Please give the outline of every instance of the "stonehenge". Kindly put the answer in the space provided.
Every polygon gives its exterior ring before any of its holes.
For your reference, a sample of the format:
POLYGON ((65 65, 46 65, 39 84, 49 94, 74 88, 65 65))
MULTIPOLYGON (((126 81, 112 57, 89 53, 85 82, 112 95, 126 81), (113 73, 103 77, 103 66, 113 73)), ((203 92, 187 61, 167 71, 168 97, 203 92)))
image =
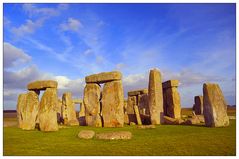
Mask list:
POLYGON ((63 124, 69 126, 73 126, 112 127, 123 127, 124 124, 133 125, 137 124, 139 126, 164 124, 185 125, 191 125, 203 123, 208 127, 225 127, 229 125, 229 118, 227 115, 227 105, 222 92, 218 84, 206 83, 203 84, 203 96, 194 96, 193 117, 188 116, 186 117, 181 116, 181 109, 180 96, 177 89, 179 84, 179 80, 170 80, 162 82, 161 72, 157 69, 151 69, 149 75, 148 88, 136 90, 128 91, 128 98, 124 100, 124 94, 122 80, 122 75, 119 71, 108 72, 104 72, 87 76, 85 78, 86 85, 84 86, 83 99, 72 99, 72 92, 64 92, 61 99, 58 98, 57 82, 50 80, 36 81, 32 82, 27 85, 28 92, 19 94, 17 104, 17 109, 18 127, 24 130, 33 130, 37 128, 41 131, 59 131, 59 124, 63 124), (76 111, 75 104, 80 104, 79 119, 76 111), (39 97, 40 91, 44 91, 44 92, 40 100, 39 97))
POLYGON ((218 84, 208 83, 204 83, 203 86, 203 113, 205 120, 205 125, 208 127, 224 127, 229 125, 229 119, 227 115, 227 105, 222 92, 218 84))
POLYGON ((168 80, 170 81, 163 82, 163 89, 164 107, 164 115, 168 116, 172 118, 181 118, 181 111, 180 96, 177 90, 178 84, 179 84, 178 80, 168 80))

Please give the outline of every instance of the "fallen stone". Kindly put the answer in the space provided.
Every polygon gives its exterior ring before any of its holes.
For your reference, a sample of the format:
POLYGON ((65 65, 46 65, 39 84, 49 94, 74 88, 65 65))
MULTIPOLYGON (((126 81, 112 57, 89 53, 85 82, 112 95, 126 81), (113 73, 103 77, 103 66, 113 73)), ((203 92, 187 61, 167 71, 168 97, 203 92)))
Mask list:
POLYGON ((205 83, 203 86, 203 112, 205 120, 205 125, 209 127, 224 127, 229 126, 229 119, 227 115, 227 105, 222 92, 218 84, 205 83))
POLYGON ((56 112, 55 108, 58 103, 57 92, 56 88, 47 88, 43 95, 41 99, 39 111, 38 116, 39 114, 39 126, 41 131, 58 131, 57 114, 57 110, 56 112))
POLYGON ((131 139, 132 137, 132 133, 128 131, 119 131, 117 132, 110 132, 100 133, 96 134, 96 139, 112 140, 124 140, 131 139))
POLYGON ((165 89, 173 87, 178 87, 179 83, 179 81, 177 80, 169 80, 167 81, 162 83, 163 87, 163 89, 165 89))
POLYGON ((79 132, 78 137, 82 139, 91 139, 95 136, 95 132, 91 130, 83 130, 79 132))
POLYGON ((46 80, 42 81, 35 81, 28 84, 27 87, 28 90, 46 90, 48 88, 57 88, 57 84, 58 85, 56 81, 50 80, 46 80))
POLYGON ((150 70, 149 80, 149 84, 148 88, 149 92, 148 91, 149 99, 149 107, 151 119, 151 124, 162 124, 163 122, 163 92, 162 88, 161 75, 159 71, 160 70, 154 69, 152 70, 150 70))
POLYGON ((194 115, 196 116, 192 116, 192 118, 197 118, 200 122, 201 123, 205 123, 205 120, 203 115, 194 115))
POLYGON ((142 94, 148 94, 148 89, 144 89, 140 90, 130 91, 128 93, 128 96, 136 96, 142 94))
POLYGON ((142 129, 153 129, 157 127, 154 125, 138 125, 137 128, 142 129))
POLYGON ((123 90, 122 81, 111 81, 113 82, 108 82, 104 84, 102 95, 102 114, 104 125, 104 127, 123 127, 124 121, 124 113, 123 109, 124 105, 124 95, 123 90))
POLYGON ((200 123, 200 120, 197 118, 189 118, 184 122, 181 124, 186 125, 195 125, 200 123))
POLYGON ((179 118, 175 119, 177 118, 173 118, 166 116, 164 116, 164 124, 175 125, 179 125, 183 123, 184 121, 185 120, 179 118))
POLYGON ((117 80, 121 80, 122 79, 122 75, 121 72, 115 71, 111 72, 104 72, 97 74, 95 74, 88 76, 85 77, 85 82, 88 83, 96 83, 101 84, 99 83, 104 83, 117 80))

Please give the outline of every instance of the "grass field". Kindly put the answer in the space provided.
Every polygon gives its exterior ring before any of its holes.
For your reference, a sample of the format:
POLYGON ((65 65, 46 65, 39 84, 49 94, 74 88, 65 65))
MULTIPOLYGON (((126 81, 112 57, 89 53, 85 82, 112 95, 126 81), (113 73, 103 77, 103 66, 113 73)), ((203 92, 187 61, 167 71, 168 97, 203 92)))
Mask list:
POLYGON ((230 120, 230 126, 225 128, 209 128, 202 126, 167 125, 160 125, 153 129, 137 129, 136 126, 126 126, 122 128, 95 128, 84 126, 77 126, 60 129, 58 132, 45 133, 40 131, 23 131, 15 126, 9 127, 4 127, 3 134, 4 135, 3 142, 3 155, 11 156, 14 155, 32 156, 39 155, 52 155, 56 156, 60 155, 71 156, 81 155, 94 156, 106 156, 110 155, 125 156, 125 155, 134 156, 150 156, 154 155, 161 156, 168 156, 209 155, 217 156, 220 155, 236 155, 236 120, 230 120), (132 140, 127 140, 109 141, 93 139, 89 140, 79 139, 77 136, 80 130, 94 130, 95 132, 118 131, 124 130, 132 132, 133 136, 132 140))

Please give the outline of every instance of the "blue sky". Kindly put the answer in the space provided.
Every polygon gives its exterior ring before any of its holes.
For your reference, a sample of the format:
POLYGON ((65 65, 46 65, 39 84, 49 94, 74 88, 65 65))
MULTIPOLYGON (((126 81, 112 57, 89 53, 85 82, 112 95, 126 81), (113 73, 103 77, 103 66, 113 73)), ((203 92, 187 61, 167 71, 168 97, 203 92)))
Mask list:
POLYGON ((219 83, 228 104, 235 104, 235 57, 236 21, 235 14, 235 4, 4 4, 4 109, 15 109, 18 94, 26 91, 26 85, 31 81, 39 79, 50 79, 57 80, 59 84, 59 99, 64 91, 72 91, 74 98, 83 98, 84 76, 96 73, 117 70, 123 72, 123 81, 125 96, 129 90, 148 88, 148 76, 150 68, 159 68, 162 74, 163 81, 177 78, 180 82, 179 90, 183 107, 192 107, 194 100, 194 96, 202 94, 202 85, 206 82, 219 83))

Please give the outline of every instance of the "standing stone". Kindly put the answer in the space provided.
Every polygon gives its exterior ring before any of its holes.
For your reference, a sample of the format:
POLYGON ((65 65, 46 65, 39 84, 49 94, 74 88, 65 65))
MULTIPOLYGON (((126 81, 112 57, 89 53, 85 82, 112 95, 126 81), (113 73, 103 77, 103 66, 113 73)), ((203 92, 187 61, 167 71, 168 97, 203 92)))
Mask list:
POLYGON ((25 96, 19 98, 22 98, 22 106, 19 105, 20 108, 18 108, 22 111, 21 115, 22 119, 21 128, 24 130, 34 130, 35 128, 37 116, 39 108, 39 105, 38 92, 33 91, 29 91, 26 95, 26 102, 24 106, 23 103, 24 105, 25 96))
POLYGON ((56 105, 58 104, 57 93, 57 89, 55 88, 47 88, 43 95, 40 103, 39 116, 39 122, 40 130, 43 131, 58 131, 57 114, 57 112, 55 108, 57 107, 56 105))
POLYGON ((148 88, 149 92, 149 108, 150 112, 151 124, 162 124, 163 122, 163 96, 162 87, 161 76, 160 72, 156 69, 152 69, 154 70, 150 70, 149 80, 149 84, 148 88))
POLYGON ((125 124, 129 124, 129 119, 128 115, 127 110, 128 101, 126 100, 124 100, 124 122, 125 124))
POLYGON ((128 121, 129 119, 128 125, 131 121, 132 122, 136 123, 137 121, 134 110, 134 105, 137 105, 136 96, 128 96, 127 107, 126 112, 127 110, 128 117, 128 121))
POLYGON ((27 94, 21 94, 18 96, 17 111, 18 125, 19 128, 22 128, 23 118, 23 111, 26 106, 26 102, 27 94))
POLYGON ((200 115, 203 114, 203 96, 195 96, 194 99, 195 104, 194 105, 194 110, 196 115, 200 115))
POLYGON ((86 122, 85 115, 86 117, 85 112, 85 107, 83 101, 80 105, 79 119, 80 124, 81 126, 85 126, 86 124, 86 122))
POLYGON ((99 120, 100 114, 100 101, 101 95, 100 90, 100 86, 97 84, 91 83, 93 84, 86 84, 84 91, 84 96, 83 101, 85 109, 85 116, 86 124, 90 126, 94 126, 96 127, 100 125, 102 125, 102 123, 100 124, 98 123, 102 120, 99 120))
POLYGON ((164 114, 172 118, 181 118, 181 111, 180 96, 178 90, 177 91, 178 83, 179 83, 178 80, 170 80, 163 83, 164 103, 164 114))
POLYGON ((149 107, 148 102, 149 102, 148 99, 148 94, 149 93, 145 94, 138 95, 138 101, 139 99, 138 103, 139 103, 138 107, 140 112, 143 112, 143 115, 150 115, 149 107))
POLYGON ((57 111, 57 119, 58 123, 60 123, 62 119, 62 100, 60 99, 58 99, 58 104, 56 109, 57 111))
POLYGON ((124 121, 124 114, 123 110, 124 102, 124 98, 122 82, 121 80, 119 81, 106 82, 103 88, 102 99, 102 113, 103 117, 104 127, 123 127, 124 121))
POLYGON ((222 92, 218 84, 205 83, 203 86, 203 112, 205 120, 205 125, 209 127, 222 127, 229 126, 229 119, 227 115, 227 105, 222 92))
POLYGON ((68 125, 79 125, 79 123, 76 117, 75 105, 72 99, 72 94, 69 92, 67 92, 63 94, 62 99, 62 106, 63 104, 66 110, 67 108, 67 118, 68 122, 67 120, 68 125))
POLYGON ((139 112, 138 106, 135 105, 134 108, 135 113, 137 121, 138 126, 139 125, 142 125, 142 123, 139 112))

